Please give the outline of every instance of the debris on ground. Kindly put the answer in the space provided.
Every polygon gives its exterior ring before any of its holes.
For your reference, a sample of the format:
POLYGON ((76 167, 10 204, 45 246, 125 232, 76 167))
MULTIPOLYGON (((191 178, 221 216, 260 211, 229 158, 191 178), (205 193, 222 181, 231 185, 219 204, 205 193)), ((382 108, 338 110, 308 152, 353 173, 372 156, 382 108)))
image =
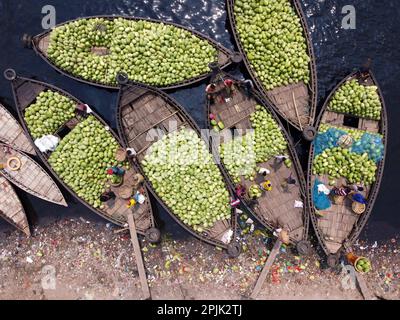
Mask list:
MULTIPOLYGON (((103 299, 141 299, 140 283, 128 231, 115 233, 111 225, 102 223, 89 223, 84 219, 63 219, 45 227, 36 227, 31 238, 26 238, 17 231, 0 234, 0 299, 78 299, 82 300, 103 299)), ((273 236, 262 230, 255 228, 254 222, 248 218, 242 221, 242 233, 238 239, 246 250, 236 259, 229 259, 225 251, 206 244, 192 237, 182 240, 174 240, 168 235, 164 235, 161 243, 155 246, 140 238, 149 284, 154 298, 164 299, 237 299, 249 295, 267 259, 275 240, 273 236)), ((357 289, 350 289, 343 285, 345 274, 324 268, 316 252, 309 256, 299 256, 291 246, 283 245, 260 294, 259 299, 363 299, 357 289)), ((381 244, 358 242, 354 247, 355 254, 369 257, 372 264, 372 271, 364 275, 371 289, 377 296, 387 299, 400 299, 400 248, 398 239, 392 239, 387 243, 381 244)))

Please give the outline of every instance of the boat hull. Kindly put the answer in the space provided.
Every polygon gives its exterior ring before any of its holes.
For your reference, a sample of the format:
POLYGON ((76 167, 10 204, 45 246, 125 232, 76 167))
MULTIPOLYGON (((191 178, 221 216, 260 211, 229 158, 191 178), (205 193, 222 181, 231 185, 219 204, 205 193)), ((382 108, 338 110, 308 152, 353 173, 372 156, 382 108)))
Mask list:
MULTIPOLYGON (((60 24, 55 27, 56 28, 75 21, 85 19, 100 18, 111 19, 122 18, 135 21, 146 21, 156 23, 160 23, 177 27, 190 32, 200 38, 206 40, 218 50, 218 63, 224 68, 231 64, 231 58, 232 54, 229 50, 210 38, 196 31, 187 28, 181 25, 169 22, 163 22, 158 20, 125 16, 118 16, 100 15, 98 16, 84 17, 68 21, 60 24)), ((48 44, 48 39, 51 31, 47 31, 34 37, 31 44, 36 53, 53 68, 60 73, 73 79, 83 83, 111 90, 118 90, 118 86, 102 84, 101 82, 90 81, 78 76, 72 74, 63 70, 52 62, 48 57, 46 52, 48 44), (46 42, 47 44, 43 44, 43 39, 47 38, 46 42)), ((160 89, 175 89, 191 85, 201 81, 208 77, 210 73, 196 76, 196 77, 177 83, 165 86, 161 86, 160 89)))
POLYGON ((227 0, 227 9, 230 26, 236 46, 242 55, 247 70, 258 90, 263 97, 274 110, 278 114, 295 128, 300 131, 306 132, 306 128, 313 127, 315 118, 318 94, 317 89, 317 77, 315 57, 308 27, 304 13, 298 0, 290 0, 294 9, 300 18, 304 33, 308 46, 307 45, 308 54, 311 60, 309 66, 311 83, 307 85, 299 83, 290 85, 285 87, 279 87, 272 90, 267 90, 253 68, 244 48, 237 30, 234 10, 235 0, 227 0), (299 110, 300 106, 309 107, 309 112, 305 113, 299 110), (294 96, 297 102, 292 101, 294 96))
MULTIPOLYGON (((228 102, 216 103, 217 98, 213 97, 214 103, 207 99, 207 104, 205 117, 209 130, 212 130, 209 116, 212 114, 224 123, 225 129, 219 134, 222 136, 229 130, 233 129, 247 130, 251 130, 252 128, 249 120, 251 113, 255 111, 255 105, 261 105, 269 113, 280 128, 286 141, 288 155, 292 163, 292 167, 290 169, 283 165, 278 169, 274 169, 275 164, 273 158, 265 163, 257 163, 258 166, 267 167, 272 172, 265 177, 271 181, 273 189, 265 194, 258 202, 257 210, 253 209, 247 197, 242 197, 241 201, 248 211, 263 225, 272 232, 279 228, 285 227, 289 232, 290 242, 295 244, 307 241, 309 229, 309 211, 307 205, 306 193, 305 189, 306 185, 306 181, 296 152, 291 139, 289 135, 284 128, 277 115, 268 107, 268 103, 264 100, 261 94, 254 90, 249 90, 249 95, 247 95, 242 87, 236 84, 233 95, 228 102), (292 176, 297 181, 288 194, 286 194, 281 184, 288 176, 292 176), (303 208, 294 208, 295 200, 303 202, 303 208), (224 118, 224 114, 229 114, 229 117, 224 118)), ((237 83, 243 82, 225 72, 221 71, 212 78, 211 83, 215 83, 217 79, 229 79, 233 80, 237 83)), ((265 178, 257 177, 253 182, 243 178, 241 183, 245 185, 247 190, 256 183, 262 182, 265 178)), ((229 180, 231 188, 235 188, 236 184, 233 179, 224 163, 221 161, 223 167, 229 180)), ((218 153, 219 143, 211 137, 212 145, 216 153, 218 153)))
MULTIPOLYGON (((127 138, 131 130, 125 125, 123 113, 123 106, 130 104, 134 110, 135 105, 130 101, 137 101, 134 103, 139 103, 140 97, 153 96, 158 102, 162 102, 175 110, 172 114, 178 114, 183 120, 187 128, 192 129, 200 136, 200 131, 196 124, 178 103, 166 94, 157 89, 142 85, 137 85, 132 83, 121 87, 118 100, 118 112, 117 117, 118 127, 118 131, 125 148, 132 147, 127 138)), ((206 232, 210 233, 207 236, 194 230, 183 222, 162 199, 155 190, 145 173, 139 161, 136 158, 131 160, 132 164, 139 169, 149 185, 149 189, 162 206, 179 225, 190 233, 204 242, 227 249, 232 242, 228 244, 214 237, 215 234, 221 235, 230 229, 233 231, 233 235, 235 235, 237 227, 235 210, 232 208, 232 216, 230 221, 217 222, 211 229, 206 232)), ((143 115, 143 118, 149 119, 143 115)), ((228 189, 231 195, 233 193, 228 189)), ((220 167, 221 173, 222 175, 223 173, 220 167)), ((226 176, 222 177, 226 180, 226 176)))
MULTIPOLYGON (((311 146, 309 156, 307 184, 307 196, 311 214, 310 214, 312 223, 320 244, 327 256, 338 256, 342 252, 349 249, 358 238, 363 229, 367 223, 373 209, 379 190, 383 175, 387 145, 388 125, 387 113, 385 104, 381 90, 372 72, 368 72, 368 77, 369 85, 373 85, 377 86, 380 99, 382 105, 381 118, 378 122, 369 120, 359 121, 359 129, 369 132, 367 129, 374 122, 376 122, 374 132, 382 135, 382 141, 384 148, 382 159, 377 166, 375 182, 366 188, 365 195, 368 202, 364 212, 359 216, 352 211, 351 204, 347 198, 343 204, 337 204, 333 203, 332 210, 326 213, 325 217, 318 216, 313 199, 313 184, 317 176, 313 176, 313 163, 315 155, 315 147, 313 143, 311 146), (339 221, 336 228, 332 223, 332 219, 339 221), (344 231, 341 234, 338 230, 344 231), (332 218, 328 217, 331 213, 332 218), (340 217, 337 215, 341 212, 340 217)), ((343 79, 332 91, 326 101, 316 122, 316 127, 320 129, 322 124, 332 124, 339 127, 348 128, 343 123, 344 114, 329 111, 328 108, 330 101, 339 88, 349 80, 355 79, 359 79, 360 73, 356 72, 343 79)), ((343 185, 347 181, 342 178, 343 185)))

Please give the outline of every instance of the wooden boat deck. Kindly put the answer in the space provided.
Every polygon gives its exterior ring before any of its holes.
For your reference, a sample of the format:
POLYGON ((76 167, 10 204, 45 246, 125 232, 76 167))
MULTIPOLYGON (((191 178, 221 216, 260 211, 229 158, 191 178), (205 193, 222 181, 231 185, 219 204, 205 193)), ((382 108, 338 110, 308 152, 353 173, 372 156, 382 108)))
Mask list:
MULTIPOLYGON (((332 206, 328 209, 319 211, 323 216, 318 218, 318 228, 320 229, 325 241, 325 243, 329 250, 332 254, 336 253, 342 246, 344 241, 349 237, 360 217, 360 216, 352 211, 352 203, 351 199, 346 198, 343 204, 338 205, 332 202, 332 206)), ((326 175, 322 176, 313 176, 312 181, 312 185, 313 187, 316 178, 327 186, 329 185, 329 177, 326 175)), ((346 179, 342 178, 337 180, 337 186, 347 185, 346 179)), ((365 188, 364 192, 359 192, 368 200, 369 192, 369 188, 365 188)))
POLYGON ((135 89, 131 88, 124 92, 123 99, 129 101, 129 103, 122 103, 121 116, 125 134, 129 147, 135 149, 138 154, 138 160, 143 160, 146 150, 155 142, 153 139, 154 135, 171 133, 184 126, 188 127, 188 123, 183 117, 181 113, 161 97, 149 91, 134 99, 136 93, 132 96, 133 100, 129 99, 130 92, 135 89))
POLYGON ((28 221, 24 209, 20 200, 11 185, 6 178, 0 175, 0 216, 8 222, 13 225, 24 233, 29 237, 31 233, 30 232, 28 221))
MULTIPOLYGON (((296 242, 302 240, 305 232, 304 227, 304 220, 305 200, 304 196, 301 192, 299 177, 294 165, 289 169, 283 164, 277 167, 274 158, 265 163, 259 163, 256 165, 270 170, 271 174, 266 177, 271 181, 273 187, 272 191, 264 192, 261 198, 258 199, 258 204, 254 209, 254 213, 264 225, 274 228, 285 227, 290 233, 291 240, 296 242), (289 185, 288 189, 282 185, 291 174, 296 181, 296 185, 289 185), (303 202, 304 208, 294 208, 295 200, 303 202)), ((222 121, 225 127, 220 133, 222 142, 226 142, 232 136, 230 133, 231 129, 242 130, 237 132, 241 135, 252 129, 250 115, 255 112, 256 105, 262 105, 254 97, 250 98, 246 96, 242 88, 238 85, 233 85, 233 94, 227 99, 223 99, 225 98, 223 79, 226 79, 220 75, 217 79, 212 82, 217 85, 213 100, 214 103, 209 104, 209 113, 215 114, 217 122, 222 121)), ((264 176, 257 176, 255 181, 246 180, 243 176, 241 183, 248 190, 250 186, 256 183, 260 183, 264 180, 264 176)), ((285 153, 294 162, 288 149, 285 153)), ((246 197, 245 202, 250 201, 246 197)))
POLYGON ((53 180, 37 163, 27 156, 20 152, 12 148, 0 143, 0 163, 6 164, 8 159, 12 157, 18 158, 21 162, 21 168, 16 171, 12 171, 7 167, 0 171, 8 180, 23 190, 33 195, 46 201, 65 206, 67 206, 66 202, 60 190, 53 180))
MULTIPOLYGON (((78 196, 52 169, 48 161, 50 153, 41 153, 38 149, 38 153, 46 165, 53 173, 56 178, 81 202, 96 213, 116 224, 124 227, 127 223, 127 217, 130 212, 133 212, 137 229, 139 233, 144 234, 146 230, 154 226, 154 221, 152 209, 147 189, 145 187, 145 194, 146 200, 144 204, 138 205, 132 208, 127 208, 127 201, 119 197, 104 204, 105 208, 103 210, 95 208, 78 196)), ((51 90, 59 93, 75 101, 77 105, 84 104, 66 92, 53 86, 34 80, 21 78, 17 78, 13 83, 13 88, 17 99, 16 103, 18 107, 20 117, 27 132, 29 131, 24 120, 24 110, 35 102, 36 98, 42 91, 51 90)), ((80 112, 76 111, 75 117, 65 123, 53 134, 62 140, 61 132, 71 130, 80 122, 85 119, 87 115, 80 112)), ((118 189, 132 185, 132 176, 138 172, 132 168, 125 173, 123 185, 118 188, 113 188, 115 193, 118 194, 118 189)), ((107 128, 114 138, 118 141, 118 137, 98 115, 93 111, 91 114, 107 128)))
MULTIPOLYGON (((130 212, 133 212, 134 217, 137 230, 144 232, 153 226, 151 222, 152 222, 152 211, 150 210, 151 206, 147 192, 146 195, 146 201, 143 205, 137 204, 131 209, 127 207, 127 201, 117 196, 116 199, 105 203, 105 209, 100 211, 116 220, 124 221, 127 220, 127 217, 130 212)), ((133 185, 133 176, 137 173, 134 169, 130 169, 125 173, 124 177, 124 181, 122 185, 118 187, 112 187, 112 191, 117 195, 122 188, 133 185)))
POLYGON ((295 84, 275 88, 272 90, 266 91, 267 96, 286 120, 287 118, 291 123, 295 123, 302 129, 313 124, 313 116, 311 110, 311 99, 307 85, 303 81, 295 84))
MULTIPOLYGON (((193 123, 189 120, 183 110, 176 105, 172 103, 159 93, 143 87, 131 85, 122 87, 120 94, 119 115, 120 120, 121 132, 128 147, 136 149, 137 155, 137 162, 139 166, 145 155, 145 151, 149 149, 157 140, 156 136, 167 134, 171 133, 182 128, 191 129, 195 130, 199 134, 193 123)), ((233 228, 231 221, 224 219, 215 223, 212 227, 204 230, 200 237, 207 240, 221 243, 223 235, 233 228)), ((196 232, 182 222, 162 200, 152 187, 150 188, 153 193, 164 207, 180 225, 199 236, 196 232)), ((143 176, 146 176, 144 172, 142 171, 143 176)), ((151 181, 149 183, 151 187, 151 181)))
POLYGON ((0 141, 5 143, 19 150, 32 155, 35 155, 35 151, 28 138, 22 128, 18 122, 4 106, 0 104, 0 141))
MULTIPOLYGON (((332 200, 332 206, 326 210, 319 210, 320 215, 316 214, 312 204, 312 212, 315 217, 314 221, 324 245, 328 254, 337 254, 348 241, 350 243, 353 238, 359 234, 366 222, 366 218, 370 214, 377 192, 377 186, 380 182, 381 176, 379 176, 382 170, 384 159, 378 167, 377 176, 377 180, 372 186, 364 185, 364 191, 360 192, 367 200, 370 204, 367 207, 367 211, 360 215, 353 212, 351 199, 346 198, 343 204, 335 204, 332 200)), ((331 99, 335 93, 345 81, 355 78, 357 75, 352 75, 340 83, 332 92, 325 103, 320 115, 319 124, 327 124, 341 128, 365 130, 364 131, 383 134, 386 130, 386 116, 384 103, 382 99, 382 119, 379 121, 361 118, 352 115, 351 118, 358 118, 358 123, 356 127, 350 127, 346 124, 345 119, 348 115, 327 110, 331 99)), ((315 176, 310 173, 310 182, 309 187, 312 192, 316 178, 327 186, 329 186, 329 178, 327 175, 321 176, 315 176)), ((371 75, 363 80, 358 79, 360 83, 366 85, 375 85, 371 75)), ((339 179, 335 179, 337 187, 349 185, 344 177, 339 179)), ((314 147, 312 144, 310 155, 310 166, 312 166, 312 162, 314 158, 314 147)), ((386 145, 386 138, 384 135, 384 142, 386 145)))
POLYGON ((321 123, 349 129, 357 129, 367 131, 373 133, 379 133, 380 131, 380 121, 359 118, 359 122, 357 128, 346 126, 344 123, 345 114, 338 113, 327 110, 323 115, 321 123))

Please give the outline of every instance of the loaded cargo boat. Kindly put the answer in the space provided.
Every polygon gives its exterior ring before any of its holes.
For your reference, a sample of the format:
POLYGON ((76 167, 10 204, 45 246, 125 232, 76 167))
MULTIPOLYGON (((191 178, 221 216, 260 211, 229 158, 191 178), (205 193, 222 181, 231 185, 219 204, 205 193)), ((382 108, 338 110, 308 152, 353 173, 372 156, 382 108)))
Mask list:
POLYGON ((227 185, 225 176, 213 157, 197 126, 184 109, 174 100, 164 93, 157 89, 130 83, 126 74, 119 74, 117 78, 121 86, 118 101, 118 130, 125 147, 132 151, 131 161, 140 171, 148 182, 150 190, 176 222, 196 237, 210 244, 226 249, 231 257, 237 257, 241 251, 241 246, 236 240, 236 209, 231 205, 234 200, 234 195, 227 185))
POLYGON ((26 132, 35 146, 36 152, 48 168, 63 186, 68 190, 83 204, 97 214, 119 226, 127 227, 127 216, 133 213, 138 233, 144 235, 152 242, 158 242, 161 233, 156 229, 151 205, 143 179, 126 161, 126 154, 118 140, 117 136, 99 116, 90 107, 66 92, 49 84, 42 82, 17 76, 14 70, 8 69, 5 73, 6 78, 11 81, 15 102, 21 122, 26 132))
POLYGON ((237 47, 243 56, 246 67, 257 88, 278 114, 303 133, 304 138, 311 141, 315 135, 314 124, 317 100, 317 80, 315 59, 309 31, 304 13, 298 0, 276 0, 272 1, 246 0, 227 0, 227 6, 230 24, 237 47))
POLYGON ((337 265, 341 252, 348 250, 357 239, 366 224, 373 209, 383 175, 387 140, 387 120, 386 109, 382 93, 374 76, 370 71, 352 73, 338 84, 329 96, 323 107, 317 122, 318 133, 311 147, 309 159, 308 194, 311 210, 312 222, 320 243, 327 256, 328 265, 333 266, 337 265))
POLYGON ((249 212, 264 226, 271 231, 279 230, 284 231, 287 243, 297 244, 298 253, 305 254, 309 253, 310 245, 308 241, 309 217, 306 198, 305 179, 291 139, 277 116, 264 101, 259 93, 252 88, 252 82, 238 79, 221 70, 214 64, 214 74, 207 89, 207 101, 206 116, 209 129, 213 132, 211 136, 214 152, 219 154, 223 166, 229 177, 230 184, 249 212))
POLYGON ((24 35, 24 41, 27 47, 33 46, 35 52, 59 72, 82 82, 109 89, 118 89, 115 79, 118 72, 126 72, 132 81, 167 89, 176 88, 194 83, 206 78, 209 74, 208 63, 217 61, 221 67, 226 67, 236 58, 230 51, 208 37, 200 33, 177 24, 150 19, 120 16, 94 16, 72 20, 58 25, 52 29, 34 37, 24 35))

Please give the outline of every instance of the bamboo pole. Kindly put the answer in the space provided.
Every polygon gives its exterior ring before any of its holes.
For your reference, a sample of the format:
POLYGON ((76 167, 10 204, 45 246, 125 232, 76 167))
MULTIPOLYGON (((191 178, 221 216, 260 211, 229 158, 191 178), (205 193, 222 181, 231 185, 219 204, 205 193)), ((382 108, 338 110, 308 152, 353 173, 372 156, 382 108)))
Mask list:
POLYGON ((303 129, 302 125, 298 111, 297 104, 295 97, 294 92, 292 92, 292 96, 294 105, 297 118, 299 122, 299 125, 302 132, 303 130, 303 129))
POLYGON ((354 270, 356 277, 357 282, 361 292, 364 298, 364 300, 374 300, 378 299, 376 297, 368 287, 366 282, 362 274, 361 274, 354 269, 354 270))
POLYGON ((141 286, 144 295, 144 299, 146 300, 151 299, 151 295, 147 280, 147 278, 144 264, 141 250, 136 230, 135 222, 134 220, 133 213, 129 213, 128 216, 128 221, 131 238, 131 241, 133 246, 136 259, 141 286))
POLYGON ((260 292, 272 265, 279 253, 280 248, 283 242, 279 239, 277 239, 271 252, 261 273, 253 290, 253 291, 250 296, 251 299, 256 299, 260 292))

